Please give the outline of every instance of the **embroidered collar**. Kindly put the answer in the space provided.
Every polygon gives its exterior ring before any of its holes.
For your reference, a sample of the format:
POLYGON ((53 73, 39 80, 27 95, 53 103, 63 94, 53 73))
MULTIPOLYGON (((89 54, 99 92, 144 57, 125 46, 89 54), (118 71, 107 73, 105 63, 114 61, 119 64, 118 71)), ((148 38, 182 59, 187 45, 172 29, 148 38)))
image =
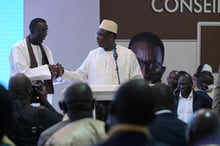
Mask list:
POLYGON ((117 133, 124 131, 130 131, 144 133, 148 139, 152 139, 152 136, 149 130, 146 126, 142 126, 133 124, 119 124, 111 128, 109 132, 108 131, 108 136, 111 137, 117 133))

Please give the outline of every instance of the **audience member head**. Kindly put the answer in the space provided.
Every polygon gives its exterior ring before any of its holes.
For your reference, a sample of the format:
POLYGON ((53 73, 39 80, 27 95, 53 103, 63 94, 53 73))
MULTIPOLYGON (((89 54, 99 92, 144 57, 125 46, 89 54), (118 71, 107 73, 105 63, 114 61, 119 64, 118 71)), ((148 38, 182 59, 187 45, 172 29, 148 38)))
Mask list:
POLYGON ((210 72, 210 74, 213 74, 212 67, 208 64, 200 64, 197 69, 196 73, 192 76, 193 82, 193 87, 194 89, 198 89, 203 90, 201 89, 201 85, 202 84, 198 85, 199 84, 198 81, 198 77, 199 77, 201 73, 205 71, 206 72, 210 72), (199 85, 200 87, 198 87, 199 85))
POLYGON ((64 97, 66 89, 67 88, 63 88, 60 95, 60 98, 58 102, 59 107, 65 114, 64 107, 64 97))
POLYGON ((91 89, 88 84, 84 83, 76 83, 71 85, 66 89, 64 97, 64 101, 63 108, 64 110, 68 115, 71 121, 72 121, 87 117, 92 117, 92 111, 94 107, 94 100, 93 98, 91 89))
POLYGON ((153 86, 152 87, 155 97, 155 111, 164 110, 164 109, 168 109, 172 111, 174 111, 176 108, 176 104, 175 100, 173 96, 173 92, 171 88, 168 85, 160 83, 158 84, 157 84, 153 86))
POLYGON ((209 71, 207 72, 213 73, 212 68, 209 64, 200 64, 197 69, 196 73, 193 75, 196 77, 198 77, 200 73, 204 71, 209 71))
POLYGON ((131 40, 129 44, 129 48, 134 52, 139 62, 144 78, 148 81, 153 84, 156 83, 161 82, 161 79, 163 74, 165 70, 165 67, 163 66, 164 58, 164 46, 161 40, 156 34, 149 32, 143 32, 136 34, 131 40))
POLYGON ((196 146, 208 144, 220 144, 220 138, 219 140, 220 134, 220 127, 219 118, 214 112, 209 109, 201 109, 197 111, 196 111, 193 116, 187 128, 187 132, 186 134, 188 143, 192 146, 196 146))
POLYGON ((169 74, 167 78, 168 87, 169 85, 172 89, 174 92, 177 88, 178 84, 179 72, 176 70, 172 70, 169 74))
POLYGON ((30 35, 30 42, 34 44, 34 45, 38 45, 41 44, 46 37, 48 32, 48 26, 46 20, 45 20, 41 18, 36 18, 32 20, 29 25, 30 35))
POLYGON ((11 128, 13 124, 13 105, 12 100, 9 93, 5 88, 4 86, 0 85, 0 116, 1 114, 0 119, 1 123, 0 124, 0 142, 2 139, 3 135, 7 135, 11 128))
POLYGON ((58 104, 61 111, 62 109, 64 116, 63 117, 63 121, 65 121, 69 119, 65 110, 64 109, 64 97, 66 89, 67 88, 63 88, 62 92, 61 90, 60 98, 58 102, 58 104))
POLYGON ((104 19, 99 26, 99 27, 96 38, 97 40, 98 45, 103 48, 107 51, 111 51, 115 46, 116 45, 115 42, 118 26, 114 21, 110 20, 104 19))
POLYGON ((179 91, 180 91, 182 96, 184 97, 188 97, 188 96, 192 90, 193 84, 192 78, 190 74, 184 71, 181 71, 179 75, 178 84, 179 91))
POLYGON ((197 85, 198 89, 208 92, 212 92, 213 90, 214 78, 211 72, 207 71, 202 71, 199 75, 197 79, 197 85))
POLYGON ((155 103, 153 94, 152 89, 151 89, 146 81, 142 79, 134 79, 136 80, 131 80, 124 84, 120 86, 120 87, 117 92, 116 91, 115 97, 110 108, 110 113, 115 119, 119 124, 125 123, 130 124, 142 125, 145 126, 151 122, 154 118, 154 107, 155 103))
POLYGON ((9 90, 13 98, 25 101, 27 101, 27 103, 29 103, 31 99, 32 93, 32 84, 29 78, 27 77, 22 73, 20 73, 16 74, 17 75, 11 77, 9 81, 9 90))

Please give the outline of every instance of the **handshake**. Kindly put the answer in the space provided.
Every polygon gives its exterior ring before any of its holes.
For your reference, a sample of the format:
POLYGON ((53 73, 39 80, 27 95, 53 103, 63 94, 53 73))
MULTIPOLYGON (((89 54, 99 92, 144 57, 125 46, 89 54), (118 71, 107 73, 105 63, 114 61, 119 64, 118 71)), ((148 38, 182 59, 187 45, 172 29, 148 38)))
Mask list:
POLYGON ((64 71, 64 69, 62 65, 58 63, 54 65, 48 64, 48 67, 51 73, 52 77, 52 78, 56 78, 63 75, 64 71))

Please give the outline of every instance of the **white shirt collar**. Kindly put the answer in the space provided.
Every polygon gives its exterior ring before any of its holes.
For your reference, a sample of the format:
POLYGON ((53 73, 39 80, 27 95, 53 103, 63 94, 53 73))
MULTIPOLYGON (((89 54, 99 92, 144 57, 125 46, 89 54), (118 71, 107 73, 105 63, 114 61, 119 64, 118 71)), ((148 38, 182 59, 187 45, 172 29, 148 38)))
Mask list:
POLYGON ((157 115, 165 113, 172 113, 172 111, 168 109, 163 109, 165 110, 160 110, 155 113, 157 115))
MULTIPOLYGON (((191 91, 187 98, 189 97, 193 97, 193 90, 191 90, 191 91)), ((181 98, 186 98, 182 96, 182 95, 180 91, 179 96, 181 98)))

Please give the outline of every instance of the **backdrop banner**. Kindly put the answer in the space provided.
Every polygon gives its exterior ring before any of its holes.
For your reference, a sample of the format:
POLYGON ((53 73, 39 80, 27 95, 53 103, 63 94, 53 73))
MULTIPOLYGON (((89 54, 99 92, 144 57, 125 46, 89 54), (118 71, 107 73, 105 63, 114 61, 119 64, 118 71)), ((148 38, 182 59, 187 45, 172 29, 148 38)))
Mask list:
POLYGON ((196 39, 197 32, 197 22, 202 21, 220 21, 220 0, 100 0, 100 16, 101 20, 107 18, 114 20, 118 23, 119 27, 118 39, 129 39, 135 34, 139 32, 146 31, 150 31, 155 33, 159 35, 163 39, 196 39))

